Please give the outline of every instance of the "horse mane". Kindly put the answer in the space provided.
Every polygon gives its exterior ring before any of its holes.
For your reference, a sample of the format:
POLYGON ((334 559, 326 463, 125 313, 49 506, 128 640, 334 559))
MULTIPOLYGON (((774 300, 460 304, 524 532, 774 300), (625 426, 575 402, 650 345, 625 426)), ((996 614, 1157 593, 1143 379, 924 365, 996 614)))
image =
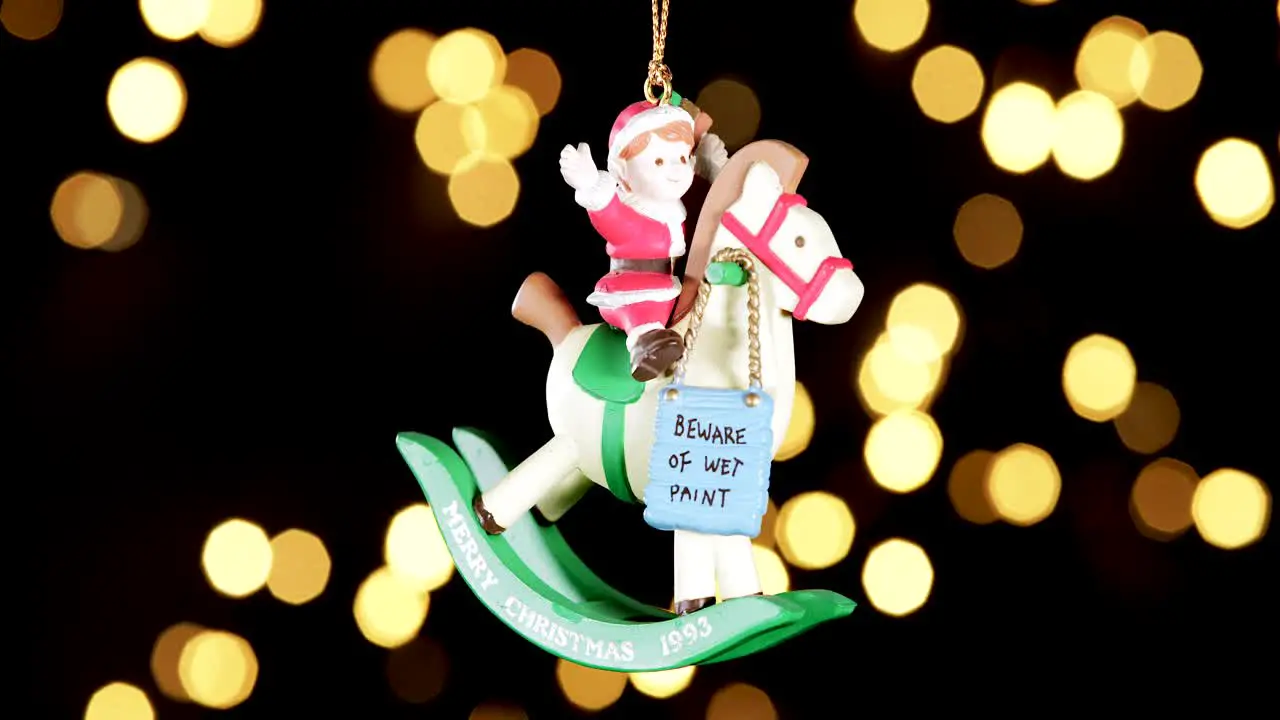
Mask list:
POLYGON ((679 322, 691 309, 710 257, 710 250, 723 213, 741 197, 748 170, 757 161, 767 161, 779 176, 785 193, 794 193, 808 164, 808 158, 794 146, 778 140, 759 140, 742 147, 728 161, 708 190, 702 202, 694 232, 690 243, 685 266, 682 291, 669 325, 679 322))

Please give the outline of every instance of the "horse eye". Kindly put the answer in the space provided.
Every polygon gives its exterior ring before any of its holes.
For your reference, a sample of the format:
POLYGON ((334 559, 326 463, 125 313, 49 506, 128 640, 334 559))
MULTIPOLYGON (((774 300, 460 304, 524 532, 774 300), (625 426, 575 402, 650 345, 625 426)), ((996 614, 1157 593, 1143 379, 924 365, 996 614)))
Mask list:
POLYGON ((796 248, 803 248, 805 244, 805 238, 802 236, 797 236, 794 241, 796 248))
POLYGON ((656 166, 661 166, 665 163, 664 162, 662 158, 656 158, 654 162, 656 166))

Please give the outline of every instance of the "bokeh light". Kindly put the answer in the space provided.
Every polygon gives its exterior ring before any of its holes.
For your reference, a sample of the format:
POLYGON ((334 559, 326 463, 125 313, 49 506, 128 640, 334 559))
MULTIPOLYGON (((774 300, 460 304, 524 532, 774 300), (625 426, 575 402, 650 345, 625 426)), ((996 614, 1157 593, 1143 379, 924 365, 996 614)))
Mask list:
POLYGON ((903 355, 891 340, 888 332, 882 332, 858 365, 857 384, 859 398, 866 409, 873 416, 882 416, 898 410, 924 409, 940 387, 945 368, 943 358, 926 363, 903 355))
POLYGON ((896 352, 919 363, 930 363, 938 360, 953 350, 959 338, 961 327, 960 310, 953 296, 935 285, 916 283, 897 293, 893 299, 887 314, 886 327, 889 338, 896 352))
POLYGON ((918 408, 924 405, 936 388, 940 378, 941 369, 939 360, 923 361, 917 356, 911 356, 902 351, 908 344, 892 342, 891 333, 885 332, 878 337, 868 355, 867 361, 871 380, 879 392, 906 408, 918 408))
POLYGON ((735 681, 717 690, 709 701, 705 716, 705 720, 778 720, 777 710, 766 692, 754 686, 735 681))
POLYGON ((210 16, 213 0, 139 0, 139 9, 144 22, 150 31, 159 38, 172 41, 184 40, 195 35, 210 16))
POLYGON ((468 720, 529 720, 527 713, 519 706, 508 702, 492 701, 486 701, 476 706, 468 716, 468 720))
POLYGON ((38 40, 51 34, 58 26, 62 17, 63 5, 62 0, 0 0, 0 23, 12 36, 25 40, 38 40))
POLYGON ((356 623, 363 636, 370 642, 383 648, 396 648, 409 642, 417 635, 426 619, 430 604, 429 593, 420 590, 384 566, 371 573, 361 584, 357 590, 353 608, 356 623))
POLYGON ((153 705, 143 690, 133 685, 122 682, 112 682, 100 688, 90 697, 84 715, 84 720, 155 720, 156 714, 153 705))
POLYGON ((394 694, 403 701, 414 704, 427 703, 439 696, 447 685, 449 670, 449 660, 444 648, 439 642, 427 637, 416 637, 409 642, 393 649, 388 653, 386 670, 389 684, 394 694))
POLYGON ((823 491, 813 491, 796 495, 785 502, 779 512, 775 533, 778 548, 789 563, 799 568, 813 570, 832 566, 846 557, 852 545, 855 533, 855 522, 851 511, 843 499, 823 491))
POLYGON ((1179 34, 1167 31, 1156 31, 1142 40, 1140 52, 1134 53, 1131 62, 1131 81, 1138 90, 1138 99, 1147 106, 1157 110, 1168 111, 1185 105, 1195 96, 1203 75, 1203 68, 1198 53, 1189 39, 1179 34))
POLYGON ((911 87, 917 103, 927 117, 942 123, 954 123, 972 115, 980 104, 985 85, 982 69, 975 57, 966 50, 952 45, 942 45, 929 50, 920 57, 913 72, 911 87))
POLYGON ((721 78, 711 82, 698 93, 695 104, 713 118, 715 132, 730 150, 734 149, 750 141, 758 130, 761 118, 761 107, 755 92, 745 84, 733 79, 721 78))
POLYGON ((1268 215, 1274 205, 1275 197, 1274 179, 1265 156, 1258 144, 1239 138, 1228 138, 1216 142, 1201 155, 1195 174, 1195 187, 1202 205, 1211 219, 1223 226, 1234 229, 1243 229, 1260 221, 1268 215))
POLYGON ((1128 348, 1116 338, 1094 333, 1076 342, 1069 350, 1062 370, 1062 381, 1065 394, 1073 411, 1081 417, 1096 422, 1107 422, 1125 411, 1130 403, 1136 386, 1136 364, 1128 348))
POLYGON ((204 544, 201 558, 202 568, 211 586, 218 592, 233 598, 246 597, 256 592, 265 585, 271 572, 273 561, 272 546, 266 533, 259 525, 243 519, 233 518, 218 525, 209 534, 204 544))
POLYGON ((930 14, 930 3, 926 0, 855 0, 853 7, 853 18, 856 26, 866 42, 877 49, 889 52, 901 51, 915 44, 923 36, 930 14))
POLYGON ((520 88, 503 85, 495 88, 478 101, 464 108, 462 122, 464 140, 470 154, 502 160, 509 160, 520 156, 532 146, 538 129, 539 119, 538 109, 531 98, 520 88))
POLYGON ((642 694, 659 699, 663 699, 672 697, 689 687, 695 674, 695 666, 688 666, 680 668, 660 671, 631 673, 629 677, 631 684, 642 694))
POLYGON ((924 550, 918 544, 899 538, 890 538, 873 547, 866 559, 862 574, 862 583, 868 599, 875 608, 884 614, 896 617, 908 615, 922 607, 927 600, 933 587, 934 575, 932 564, 924 550))
POLYGON ((1159 458, 1142 469, 1135 481, 1131 493, 1130 510, 1138 529, 1146 536, 1160 540, 1167 540, 1179 536, 1192 525, 1192 501, 1198 479, 1196 472, 1187 464, 1168 458, 1159 458))
POLYGON ((140 143, 154 143, 167 137, 175 131, 183 118, 187 103, 187 93, 182 78, 174 67, 158 59, 144 57, 130 61, 117 70, 110 83, 107 95, 107 106, 113 122, 123 136, 140 143))
POLYGON ((551 112, 558 101, 562 86, 562 79, 554 60, 547 54, 537 50, 526 48, 521 48, 507 54, 505 82, 524 91, 531 99, 540 115, 544 116, 551 112))
POLYGON ((786 434, 774 458, 775 462, 790 460, 804 451, 810 445, 815 427, 815 412, 811 396, 803 384, 797 381, 795 385, 794 399, 791 416, 786 434))
POLYGON ((1116 417, 1113 421, 1118 434, 1125 446, 1136 452, 1147 454, 1156 453, 1170 444, 1176 435, 1180 422, 1180 411, 1175 398, 1169 390, 1157 384, 1149 382, 1139 382, 1135 387, 1132 397, 1125 411, 1116 417))
POLYGON ((454 571, 454 564, 433 512, 427 504, 417 503, 400 510, 389 523, 384 542, 384 561, 388 569, 402 581, 422 592, 432 591, 441 587, 451 578, 454 571))
POLYGON ((916 410, 897 410, 876 420, 868 432, 864 446, 864 459, 873 480, 882 487, 896 493, 907 493, 918 489, 928 482, 936 469, 943 449, 943 437, 932 416, 916 410))
POLYGON ((1061 492, 1061 477, 1056 464, 1047 452, 1035 446, 1019 443, 1004 449, 991 458, 987 473, 987 496, 992 508, 1002 520, 1014 525, 1023 526, 1034 525, 1049 516, 1055 508, 1061 492))
POLYGON ((1229 550, 1243 548, 1255 542, 1263 536, 1268 528, 1271 505, 1271 498, 1268 489, 1257 477, 1236 469, 1226 468, 1211 472, 1203 478, 1195 489, 1192 502, 1192 515, 1196 528, 1205 541, 1216 547, 1229 550))
POLYGON ((1148 32, 1140 23, 1122 16, 1111 16, 1095 24, 1086 35, 1077 53, 1074 71, 1079 88, 1106 95, 1120 109, 1134 102, 1146 81, 1151 66, 1142 43, 1148 32))
POLYGON ((1114 168, 1119 158, 1124 141, 1124 123, 1118 108, 1107 96, 1093 91, 1079 90, 1064 97, 1057 105, 1055 115, 1056 127, 1051 152, 1056 165, 1065 174, 1076 179, 1088 181, 1101 177, 1114 168))
POLYGON ((953 507, 960 516, 970 522, 982 525, 989 524, 999 519, 987 495, 987 485, 990 465, 995 453, 985 450, 974 450, 959 458, 953 466, 948 478, 947 491, 953 507))
POLYGON ((82 249, 96 249, 115 252, 131 247, 141 236, 145 228, 149 213, 145 200, 136 185, 120 178, 95 172, 83 171, 74 174, 63 180, 55 191, 50 207, 50 216, 56 232, 66 244, 82 249))
POLYGON ((1017 255, 1024 233, 1024 227, 1021 217, 1012 202, 997 195, 984 193, 972 197, 959 208, 953 227, 953 237, 963 258, 973 266, 984 269, 994 269, 1007 263, 1017 255))
MULTIPOLYGON (((755 564, 763 593, 767 595, 774 595, 784 593, 790 590, 790 576, 783 559, 772 549, 754 543, 752 547, 755 564)), ((836 532, 840 534, 833 546, 843 538, 843 527, 836 527, 836 532)))
POLYGON ((183 687, 180 671, 181 656, 188 643, 203 632, 205 628, 196 624, 181 621, 165 629, 157 638, 153 648, 150 660, 150 667, 153 678, 159 691, 172 700, 180 702, 187 702, 191 699, 183 687))
POLYGON ((1056 107, 1052 98, 1044 89, 1026 82, 1013 82, 993 92, 983 117, 981 129, 981 139, 989 157, 997 167, 1015 174, 1027 173, 1039 167, 1049 159, 1057 127, 1056 107))
POLYGON ((515 170, 508 161, 497 158, 477 159, 473 158, 455 171, 449 178, 448 195, 454 210, 462 221, 478 227, 490 227, 508 218, 514 210, 520 191, 520 180, 515 170))
POLYGON ((255 652, 245 639, 230 632, 211 630, 204 630, 189 640, 182 650, 179 661, 179 677, 184 691, 191 700, 206 707, 222 710, 232 708, 248 699, 256 684, 259 668, 255 652))
POLYGON ((370 81, 379 100, 387 107, 400 112, 415 112, 427 106, 436 97, 426 75, 427 61, 435 41, 434 35, 415 28, 405 28, 391 34, 380 43, 376 49, 370 64, 370 81))
POLYGON ((201 38, 210 44, 218 47, 227 48, 235 47, 244 43, 255 33, 260 23, 263 10, 263 0, 212 0, 208 14, 198 31, 201 38))
POLYGON ((556 679, 563 693, 570 703, 583 710, 590 711, 599 711, 612 705, 620 699, 628 683, 627 674, 589 668, 563 659, 558 659, 556 667, 556 679))
POLYGON ((427 79, 436 95, 449 102, 463 104, 479 101, 493 88, 503 83, 506 70, 506 55, 494 35, 475 28, 465 28, 447 33, 435 42, 428 55, 426 67, 427 79))
POLYGON ((466 106, 448 102, 435 102, 425 107, 418 119, 414 137, 416 147, 423 162, 430 170, 440 175, 452 175, 471 157, 471 150, 468 145, 463 122, 466 106))
POLYGON ((266 584, 269 591, 275 598, 292 605, 304 604, 319 596, 327 586, 332 566, 331 558, 322 540, 312 533, 297 528, 284 531, 273 538, 270 543, 273 559, 270 572, 266 584))

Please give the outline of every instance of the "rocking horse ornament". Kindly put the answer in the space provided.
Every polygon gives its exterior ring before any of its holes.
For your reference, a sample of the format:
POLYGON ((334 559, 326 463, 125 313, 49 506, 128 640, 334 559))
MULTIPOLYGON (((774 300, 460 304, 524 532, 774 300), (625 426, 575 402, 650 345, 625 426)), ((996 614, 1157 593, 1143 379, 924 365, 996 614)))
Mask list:
POLYGON ((599 308, 605 324, 583 325, 557 285, 542 272, 528 276, 512 305, 515 318, 542 331, 554 347, 545 391, 553 439, 512 468, 477 430, 454 429, 454 447, 419 433, 401 433, 396 442, 429 501, 460 574, 479 599, 509 627, 549 652, 578 664, 617 671, 650 671, 736 659, 765 649, 854 610, 855 602, 828 590, 805 590, 764 597, 751 550, 767 504, 771 461, 786 434, 794 398, 795 370, 792 324, 797 319, 832 325, 848 322, 863 299, 863 287, 823 218, 794 193, 808 160, 797 149, 777 141, 752 142, 729 158, 723 144, 707 131, 712 120, 671 91, 671 72, 662 64, 668 3, 653 1, 654 54, 644 86, 645 100, 622 111, 610 134, 607 171, 596 168, 586 144, 563 149, 560 171, 605 243, 612 264, 587 301, 599 308), (615 590, 583 564, 554 525, 595 484, 627 503, 643 504, 645 522, 674 536, 674 612, 641 603, 615 590), (692 237, 686 246, 682 198, 694 182, 694 171, 711 181, 692 237), (683 284, 675 278, 673 265, 688 249, 683 284))

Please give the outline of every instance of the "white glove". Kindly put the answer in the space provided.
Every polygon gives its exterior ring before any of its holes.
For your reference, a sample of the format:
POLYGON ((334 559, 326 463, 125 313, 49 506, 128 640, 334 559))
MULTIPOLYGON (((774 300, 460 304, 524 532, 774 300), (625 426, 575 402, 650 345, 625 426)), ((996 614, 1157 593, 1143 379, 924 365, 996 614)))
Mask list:
POLYGON ((599 180, 599 172, 592 158, 590 150, 586 143, 582 143, 576 148, 567 144, 561 153, 560 160, 561 173, 567 184, 577 191, 585 190, 595 185, 599 180))
POLYGON ((711 181, 715 179, 728 160, 727 148, 721 139, 717 135, 708 132, 704 134, 695 152, 697 164, 696 168, 699 174, 711 181))

